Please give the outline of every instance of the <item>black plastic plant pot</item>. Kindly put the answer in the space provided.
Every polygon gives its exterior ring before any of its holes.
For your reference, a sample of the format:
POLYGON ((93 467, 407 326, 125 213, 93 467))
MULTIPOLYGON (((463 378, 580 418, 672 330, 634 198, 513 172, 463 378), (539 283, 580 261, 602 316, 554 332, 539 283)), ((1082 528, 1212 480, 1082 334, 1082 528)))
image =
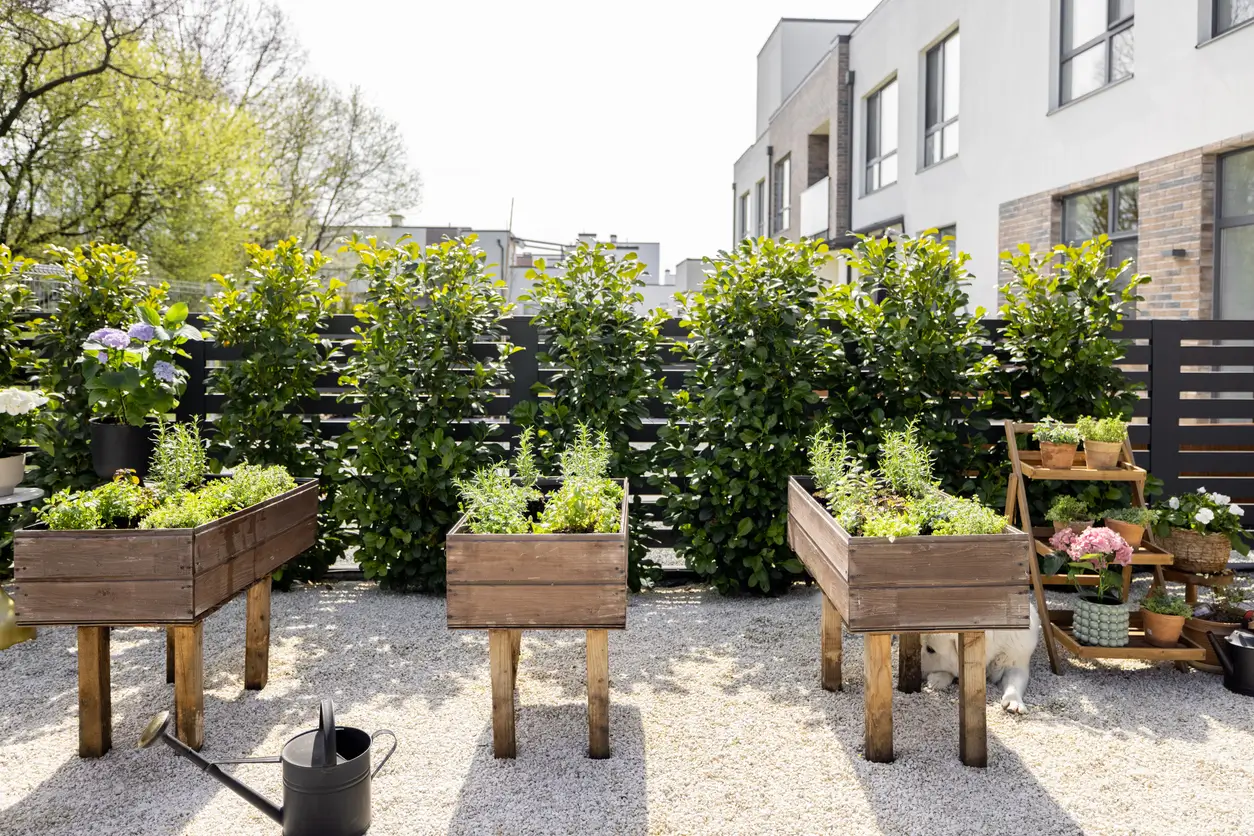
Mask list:
POLYGON ((90 420, 92 462, 95 473, 102 479, 112 479, 117 470, 133 470, 141 477, 146 476, 154 445, 152 428, 148 426, 134 426, 122 423, 102 421, 94 418, 90 420))

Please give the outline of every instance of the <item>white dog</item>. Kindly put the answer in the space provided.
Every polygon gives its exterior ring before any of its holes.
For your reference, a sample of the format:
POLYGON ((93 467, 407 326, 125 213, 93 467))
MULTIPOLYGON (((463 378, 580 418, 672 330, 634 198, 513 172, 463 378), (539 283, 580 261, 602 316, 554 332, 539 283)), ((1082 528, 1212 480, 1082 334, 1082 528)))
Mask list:
MULTIPOLYGON (((986 630, 986 656, 989 681, 1005 687, 1000 705, 1009 712, 1020 714, 1027 713, 1023 700, 1029 678, 1030 660, 1039 641, 1041 627, 1035 606, 1030 606, 1030 628, 1026 630, 986 630)), ((958 675, 959 668, 957 634, 926 634, 922 636, 923 651, 921 668, 930 687, 937 690, 947 688, 958 675)))

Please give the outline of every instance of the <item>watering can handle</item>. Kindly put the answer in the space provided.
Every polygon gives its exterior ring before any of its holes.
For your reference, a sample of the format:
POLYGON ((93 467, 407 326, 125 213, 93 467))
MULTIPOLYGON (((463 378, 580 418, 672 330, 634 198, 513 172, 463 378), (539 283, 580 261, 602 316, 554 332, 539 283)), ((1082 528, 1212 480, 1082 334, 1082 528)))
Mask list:
POLYGON ((392 745, 387 753, 373 770, 371 774, 371 780, 375 777, 394 753, 398 744, 398 739, 393 731, 385 729, 379 729, 371 737, 372 745, 375 738, 381 735, 387 735, 391 737, 393 741, 392 745))
POLYGON ((320 709, 320 734, 322 749, 318 750, 318 742, 315 738, 315 750, 313 754, 313 765, 330 766, 336 766, 338 762, 336 743, 336 731, 333 700, 326 699, 321 702, 320 709))

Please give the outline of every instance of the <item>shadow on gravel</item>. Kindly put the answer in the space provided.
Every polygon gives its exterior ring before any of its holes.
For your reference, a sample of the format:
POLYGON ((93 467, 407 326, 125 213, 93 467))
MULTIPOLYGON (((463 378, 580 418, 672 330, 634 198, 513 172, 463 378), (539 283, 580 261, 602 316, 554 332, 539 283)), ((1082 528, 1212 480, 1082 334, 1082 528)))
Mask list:
POLYGON ((517 759, 494 759, 490 723, 476 741, 476 752, 457 799, 448 834, 474 834, 528 832, 641 835, 648 833, 643 728, 641 715, 635 706, 610 703, 610 759, 593 760, 586 757, 587 735, 586 703, 581 702, 552 706, 518 706, 516 718, 517 759))

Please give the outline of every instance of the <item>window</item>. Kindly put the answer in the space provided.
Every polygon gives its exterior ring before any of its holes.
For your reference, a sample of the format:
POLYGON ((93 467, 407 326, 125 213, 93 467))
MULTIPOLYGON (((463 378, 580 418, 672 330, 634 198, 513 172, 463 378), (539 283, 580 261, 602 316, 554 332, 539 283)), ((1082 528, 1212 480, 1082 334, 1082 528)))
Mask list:
POLYGON ((1216 229, 1217 319, 1254 319, 1254 147, 1219 158, 1218 199, 1216 229))
POLYGON ((1133 74, 1133 20, 1134 0, 1062 0, 1060 81, 1059 88, 1059 103, 1063 104, 1133 74))
POLYGON ((758 181, 755 187, 755 200, 756 218, 755 235, 761 238, 765 233, 765 219, 766 215, 765 196, 766 187, 764 179, 758 181))
POLYGON ((1250 21, 1254 21, 1254 0, 1210 0, 1213 4, 1213 30, 1212 35, 1217 36, 1250 21))
POLYGON ((774 215, 772 221, 772 235, 778 234, 790 226, 790 190, 791 162, 788 156, 776 162, 774 167, 773 196, 774 215))
POLYGON ((742 239, 750 235, 750 193, 746 191, 739 199, 738 226, 739 238, 742 239))
POLYGON ((956 240, 956 225, 948 225, 937 229, 935 236, 936 240, 940 241, 946 244, 950 250, 952 255, 956 256, 958 254, 956 240), (946 237, 951 240, 945 241, 946 237))
POLYGON ((865 192, 870 193, 896 182, 897 178, 898 110, 898 82, 894 79, 868 97, 866 101, 866 157, 867 161, 866 170, 865 192))
POLYGON ((1063 203, 1063 220, 1064 240, 1074 246, 1105 233, 1111 240, 1107 263, 1116 267, 1126 259, 1131 259, 1130 269, 1123 274, 1124 281, 1137 271, 1137 260, 1139 213, 1138 203, 1139 189, 1137 181, 1130 181, 1067 197, 1063 203))
POLYGON ((928 51, 926 55, 926 68, 924 158, 925 167, 953 156, 959 151, 959 129, 958 120, 959 98, 959 32, 954 32, 942 42, 928 51))

